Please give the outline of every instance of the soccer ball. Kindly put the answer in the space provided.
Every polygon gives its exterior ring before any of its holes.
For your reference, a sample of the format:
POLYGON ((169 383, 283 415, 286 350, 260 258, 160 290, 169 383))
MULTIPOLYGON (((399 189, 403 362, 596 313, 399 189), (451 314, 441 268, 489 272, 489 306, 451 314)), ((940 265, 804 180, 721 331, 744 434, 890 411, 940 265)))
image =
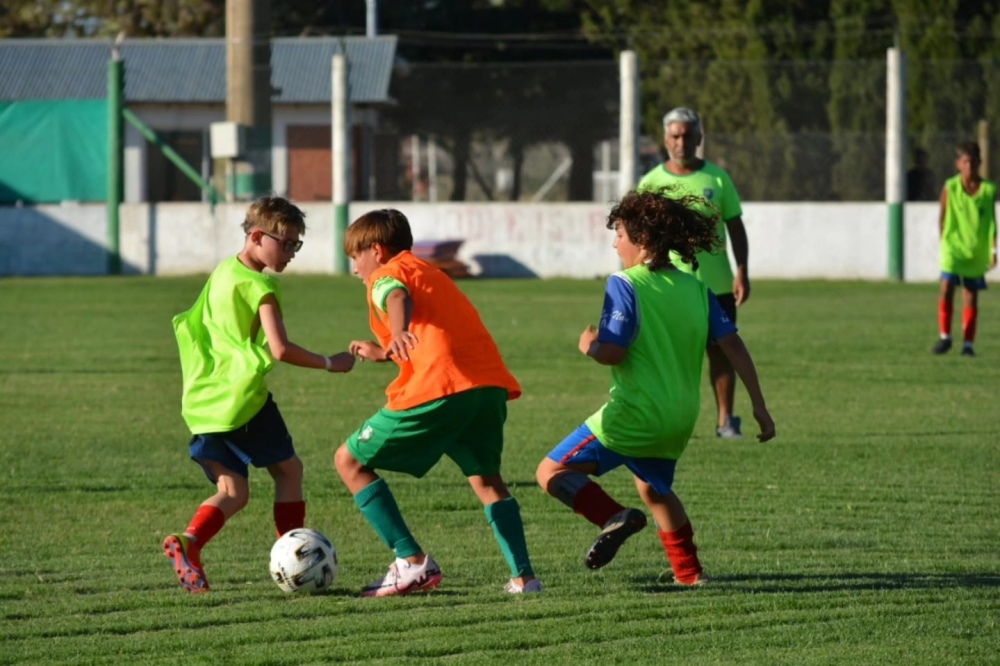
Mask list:
POLYGON ((296 528, 285 533, 274 543, 270 555, 270 573, 276 584, 285 592, 323 592, 331 586, 338 573, 338 562, 336 550, 331 541, 320 532, 307 528, 296 528))

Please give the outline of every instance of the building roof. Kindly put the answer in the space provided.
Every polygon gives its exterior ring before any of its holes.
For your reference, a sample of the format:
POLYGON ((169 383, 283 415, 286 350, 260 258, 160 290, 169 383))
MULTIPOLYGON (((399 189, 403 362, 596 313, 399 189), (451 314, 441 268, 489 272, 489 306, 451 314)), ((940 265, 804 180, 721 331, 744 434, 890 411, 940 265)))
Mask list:
MULTIPOLYGON (((347 51, 351 103, 385 103, 391 101, 388 94, 397 41, 395 36, 374 37, 322 37, 278 38, 272 40, 271 73, 274 103, 329 103, 331 99, 331 64, 333 55, 347 51)), ((125 65, 125 103, 226 103, 226 42, 224 38, 186 39, 127 39, 119 49, 125 65)), ((1 39, 0 44, 0 101, 18 101, 52 99, 97 99, 107 97, 107 64, 111 57, 111 42, 102 40, 64 39, 1 39)))

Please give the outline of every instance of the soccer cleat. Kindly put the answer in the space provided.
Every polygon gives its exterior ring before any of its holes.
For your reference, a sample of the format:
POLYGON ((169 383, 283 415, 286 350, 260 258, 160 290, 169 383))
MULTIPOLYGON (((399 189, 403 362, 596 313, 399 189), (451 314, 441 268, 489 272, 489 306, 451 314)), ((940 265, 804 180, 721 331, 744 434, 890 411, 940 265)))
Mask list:
POLYGON ((937 342, 932 349, 932 353, 936 355, 940 355, 946 353, 951 349, 952 345, 952 340, 949 338, 941 338, 937 342))
POLYGON ((737 416, 730 416, 726 418, 725 425, 717 428, 717 437, 724 439, 741 439, 743 436, 740 430, 741 422, 741 418, 737 416))
POLYGON ((689 582, 682 582, 674 576, 673 580, 675 584, 686 587, 692 587, 703 586, 711 582, 708 576, 702 573, 703 574, 697 574, 694 579, 689 582))
POLYGON ((440 568, 431 556, 427 555, 423 564, 412 564, 401 558, 396 558, 384 577, 362 588, 362 597, 382 597, 396 595, 404 595, 417 591, 431 590, 438 587, 442 579, 442 574, 440 568))
POLYGON ((585 565, 591 569, 598 569, 611 562, 624 542, 631 536, 640 531, 646 526, 647 522, 646 516, 638 509, 626 508, 613 516, 605 523, 601 532, 585 556, 585 565))
POLYGON ((964 345, 961 354, 963 356, 974 357, 975 353, 973 347, 970 345, 964 345))
POLYGON ((504 591, 509 594, 520 594, 537 593, 543 591, 543 586, 540 581, 536 579, 532 579, 528 581, 522 586, 518 584, 512 579, 504 586, 504 591))
POLYGON ((189 545, 187 537, 182 534, 171 534, 165 538, 162 545, 165 555, 170 561, 181 585, 184 589, 193 594, 203 593, 210 589, 207 579, 201 567, 194 564, 190 561, 187 555, 189 545))

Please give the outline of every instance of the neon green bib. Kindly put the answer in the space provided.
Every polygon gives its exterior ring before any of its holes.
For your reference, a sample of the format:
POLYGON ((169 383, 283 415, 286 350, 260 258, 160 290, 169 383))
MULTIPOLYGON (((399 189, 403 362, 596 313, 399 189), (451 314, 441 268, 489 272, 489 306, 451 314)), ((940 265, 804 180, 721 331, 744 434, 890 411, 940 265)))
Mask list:
POLYGON ((686 447, 699 415, 702 365, 708 338, 708 302, 706 285, 693 277, 676 270, 651 271, 643 264, 620 273, 632 284, 636 296, 639 330, 622 363, 612 367, 612 384, 609 401, 597 412, 586 420, 586 424, 607 448, 630 457, 678 459, 686 447))
POLYGON ((235 256, 222 262, 211 275, 193 307, 172 319, 179 350, 183 380, 182 415, 193 434, 228 432, 246 424, 265 404, 268 394, 264 378, 274 365, 273 357, 265 347, 265 337, 259 326, 258 309, 261 301, 267 294, 274 294, 280 305, 280 292, 276 278, 247 268, 235 256))
POLYGON ((983 179, 976 194, 971 197, 963 188, 960 175, 946 180, 947 202, 940 246, 940 258, 942 271, 969 278, 978 278, 984 276, 990 266, 997 229, 995 214, 996 185, 991 181, 983 179))

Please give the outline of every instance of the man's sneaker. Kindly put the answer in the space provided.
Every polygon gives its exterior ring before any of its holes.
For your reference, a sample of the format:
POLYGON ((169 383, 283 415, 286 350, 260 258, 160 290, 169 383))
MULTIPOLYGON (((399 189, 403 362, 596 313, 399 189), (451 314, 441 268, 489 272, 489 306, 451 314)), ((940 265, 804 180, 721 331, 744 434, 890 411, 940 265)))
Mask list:
POLYGON ((171 534, 165 538, 162 545, 165 555, 170 561, 182 587, 191 593, 196 594, 205 592, 209 590, 209 584, 201 567, 192 563, 187 556, 189 546, 187 537, 182 534, 171 534))
POLYGON ((431 556, 427 555, 423 564, 412 564, 401 558, 397 558, 389 568, 388 572, 383 578, 364 587, 362 591, 362 597, 380 597, 396 595, 405 595, 412 592, 430 590, 438 587, 442 579, 442 574, 440 568, 431 556))
POLYGON ((932 353, 936 355, 940 355, 946 353, 951 349, 952 345, 952 340, 949 338, 941 338, 937 342, 932 349, 932 353))
POLYGON ((728 416, 726 419, 725 425, 717 428, 717 437, 724 439, 741 439, 743 436, 740 430, 741 422, 741 418, 737 416, 728 416))
POLYGON ((541 583, 538 579, 533 579, 528 581, 522 586, 518 584, 512 579, 504 586, 504 591, 509 594, 520 594, 537 593, 542 591, 543 587, 541 583))
POLYGON ((585 565, 591 569, 598 569, 611 562, 624 542, 631 536, 643 529, 647 523, 646 517, 639 509, 627 508, 616 514, 604 524, 601 534, 597 538, 585 556, 585 565))
POLYGON ((974 357, 975 353, 973 348, 971 345, 963 346, 961 353, 962 356, 974 357))

